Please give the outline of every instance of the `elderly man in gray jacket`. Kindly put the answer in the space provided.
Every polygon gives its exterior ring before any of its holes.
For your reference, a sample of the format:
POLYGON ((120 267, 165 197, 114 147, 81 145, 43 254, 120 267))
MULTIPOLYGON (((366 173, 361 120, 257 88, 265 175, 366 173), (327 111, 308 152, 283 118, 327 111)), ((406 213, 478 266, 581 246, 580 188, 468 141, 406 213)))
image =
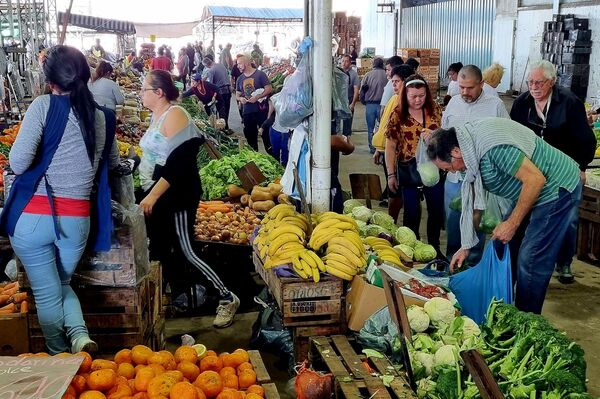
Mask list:
POLYGON ((360 97, 362 102, 366 105, 366 119, 368 131, 368 141, 371 154, 375 154, 375 149, 372 145, 371 142, 375 126, 380 117, 381 105, 380 105, 384 89, 388 81, 384 68, 384 63, 382 58, 375 58, 373 64, 373 70, 366 74, 362 81, 360 97))

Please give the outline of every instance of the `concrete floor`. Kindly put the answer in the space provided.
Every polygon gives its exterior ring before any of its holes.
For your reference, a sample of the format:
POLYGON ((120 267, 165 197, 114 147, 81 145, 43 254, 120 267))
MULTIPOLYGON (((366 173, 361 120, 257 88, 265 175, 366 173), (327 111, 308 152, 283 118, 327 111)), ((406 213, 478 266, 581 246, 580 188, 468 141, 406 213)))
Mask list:
MULTIPOLYGON (((600 371, 600 305, 600 268, 576 260, 573 265, 576 282, 570 285, 562 285, 553 278, 547 294, 543 314, 554 326, 563 331, 573 340, 582 346, 586 354, 588 374, 588 391, 594 396, 600 396, 600 379, 591 377, 600 371)), ((237 315, 234 324, 228 328, 220 330, 212 328, 212 316, 171 319, 167 321, 168 349, 173 349, 180 344, 180 336, 185 333, 192 335, 201 343, 218 352, 231 351, 239 347, 248 348, 252 325, 257 317, 257 311, 237 315)), ((352 138, 356 146, 355 152, 351 156, 342 157, 340 168, 340 179, 344 190, 350 190, 349 173, 374 173, 379 174, 383 185, 385 183, 381 167, 373 164, 368 149, 364 107, 359 104, 356 109, 353 128, 354 132, 352 138)), ((286 371, 273 365, 277 358, 273 354, 264 353, 264 358, 271 376, 277 384, 282 397, 293 397, 287 388, 289 377, 286 371)), ((237 133, 242 131, 238 115, 232 105, 232 119, 229 124, 237 133)), ((505 98, 508 107, 512 102, 510 98, 505 98)), ((443 248, 445 240, 445 232, 442 232, 443 248)), ((423 222, 421 235, 425 236, 423 222)))

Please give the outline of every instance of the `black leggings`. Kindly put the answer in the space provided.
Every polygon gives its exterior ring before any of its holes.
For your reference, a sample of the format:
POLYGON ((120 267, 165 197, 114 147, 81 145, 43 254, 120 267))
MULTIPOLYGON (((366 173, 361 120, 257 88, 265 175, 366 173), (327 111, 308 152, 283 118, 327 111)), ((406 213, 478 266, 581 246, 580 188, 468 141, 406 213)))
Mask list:
MULTIPOLYGON (((258 151, 258 130, 262 125, 266 119, 268 113, 264 112, 254 112, 254 113, 243 114, 244 131, 244 135, 250 146, 252 148, 256 151, 258 151)), ((262 139, 265 149, 267 153, 271 154, 271 148, 270 141, 269 132, 263 132, 262 139)))

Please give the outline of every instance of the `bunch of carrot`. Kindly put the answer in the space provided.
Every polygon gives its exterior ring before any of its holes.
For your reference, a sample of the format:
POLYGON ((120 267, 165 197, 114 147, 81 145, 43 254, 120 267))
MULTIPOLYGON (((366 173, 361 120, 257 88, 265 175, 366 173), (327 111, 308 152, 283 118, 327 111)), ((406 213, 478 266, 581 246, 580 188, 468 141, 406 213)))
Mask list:
POLYGON ((3 284, 5 285, 0 284, 0 316, 15 313, 28 313, 29 306, 28 301, 28 296, 27 292, 20 292, 18 282, 3 284))
POLYGON ((234 205, 230 203, 226 203, 222 201, 214 200, 216 201, 201 201, 199 205, 199 210, 202 212, 213 213, 217 212, 226 213, 232 212, 234 209, 234 205))

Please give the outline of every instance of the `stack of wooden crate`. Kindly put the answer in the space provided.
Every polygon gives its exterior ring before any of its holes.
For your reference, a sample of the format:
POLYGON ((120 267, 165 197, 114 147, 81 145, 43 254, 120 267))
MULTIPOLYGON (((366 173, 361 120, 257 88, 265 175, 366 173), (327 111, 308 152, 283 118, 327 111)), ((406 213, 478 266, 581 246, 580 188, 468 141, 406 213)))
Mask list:
POLYGON ((346 12, 335 12, 333 16, 333 34, 340 39, 338 51, 338 56, 350 52, 350 45, 354 45, 357 52, 359 52, 361 47, 361 21, 360 17, 347 17, 346 12))
POLYGON ((600 190, 587 186, 583 186, 582 200, 579 209, 579 219, 577 251, 577 255, 578 259, 600 266, 600 190))
POLYGON ((440 71, 440 49, 416 48, 402 48, 397 50, 397 54, 405 61, 409 58, 415 58, 420 64, 417 73, 424 77, 428 84, 432 94, 438 91, 439 87, 440 71))

